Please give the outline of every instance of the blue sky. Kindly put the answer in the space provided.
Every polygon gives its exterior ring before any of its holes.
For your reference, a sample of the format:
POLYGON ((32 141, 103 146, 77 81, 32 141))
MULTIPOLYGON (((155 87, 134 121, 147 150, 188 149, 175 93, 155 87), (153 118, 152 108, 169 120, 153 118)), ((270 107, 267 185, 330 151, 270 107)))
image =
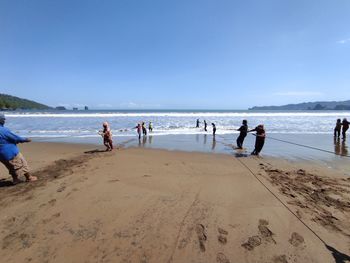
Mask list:
POLYGON ((31 99, 54 106, 60 105, 73 106, 88 105, 93 108, 181 108, 242 109, 256 105, 278 105, 297 102, 321 100, 350 100, 350 0, 257 0, 253 1, 199 0, 146 0, 76 1, 0 0, 0 92, 31 99))

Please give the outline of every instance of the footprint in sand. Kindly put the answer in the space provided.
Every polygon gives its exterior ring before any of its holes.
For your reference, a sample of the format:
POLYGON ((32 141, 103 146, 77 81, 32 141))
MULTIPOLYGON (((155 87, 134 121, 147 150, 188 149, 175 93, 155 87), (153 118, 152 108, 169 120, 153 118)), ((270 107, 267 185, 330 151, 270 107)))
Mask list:
POLYGON ((243 243, 241 246, 250 251, 254 249, 256 247, 261 245, 261 238, 258 236, 251 236, 253 237, 249 237, 247 242, 243 243))
POLYGON ((205 242, 207 239, 206 232, 205 234, 205 229, 204 225, 200 224, 199 223, 196 227, 196 231, 199 243, 200 249, 203 252, 205 252, 206 248, 205 247, 205 242))
POLYGON ((226 237, 228 234, 229 233, 225 230, 219 227, 218 230, 219 233, 218 238, 219 243, 224 244, 228 243, 227 242, 227 237, 226 237))
POLYGON ((56 203, 56 199, 53 199, 49 201, 48 204, 51 204, 49 205, 54 206, 56 203))
POLYGON ((217 257, 216 259, 218 263, 230 263, 230 262, 227 258, 223 253, 219 253, 218 252, 217 257))
POLYGON ((121 180, 117 179, 112 179, 107 182, 109 182, 113 183, 114 182, 119 182, 121 180))
POLYGON ((142 176, 144 177, 152 177, 152 175, 145 174, 145 175, 142 176))
POLYGON ((269 223, 268 222, 267 220, 261 219, 259 221, 259 225, 258 227, 260 234, 263 238, 265 240, 269 242, 272 242, 276 244, 276 241, 272 238, 273 234, 271 230, 267 227, 269 223))
POLYGON ((273 259, 273 263, 288 263, 286 256, 287 255, 281 255, 279 256, 274 256, 273 259))
POLYGON ((289 239, 289 243, 293 245, 295 247, 297 247, 303 244, 304 242, 304 238, 299 234, 295 232, 293 232, 291 238, 289 239))
POLYGON ((66 186, 64 185, 62 185, 55 191, 59 192, 63 192, 66 188, 66 186))

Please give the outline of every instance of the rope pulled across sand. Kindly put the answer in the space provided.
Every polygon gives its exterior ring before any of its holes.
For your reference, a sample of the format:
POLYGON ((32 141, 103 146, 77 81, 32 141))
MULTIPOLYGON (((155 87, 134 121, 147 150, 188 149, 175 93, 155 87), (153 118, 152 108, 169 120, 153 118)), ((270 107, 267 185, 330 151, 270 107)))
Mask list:
MULTIPOLYGON (((345 177, 314 166, 310 172, 299 163, 286 165, 282 161, 251 158, 236 158, 228 155, 191 153, 145 149, 124 149, 106 153, 95 150, 89 145, 81 146, 54 144, 34 144, 22 149, 40 179, 34 183, 8 187, 4 183, 0 189, 0 256, 4 262, 214 262, 222 263, 255 262, 346 262, 350 253, 350 226, 347 220, 350 214, 350 181, 345 177), (45 151, 37 150, 45 147, 45 151)), ((3 175, 0 180, 8 180, 3 175)))

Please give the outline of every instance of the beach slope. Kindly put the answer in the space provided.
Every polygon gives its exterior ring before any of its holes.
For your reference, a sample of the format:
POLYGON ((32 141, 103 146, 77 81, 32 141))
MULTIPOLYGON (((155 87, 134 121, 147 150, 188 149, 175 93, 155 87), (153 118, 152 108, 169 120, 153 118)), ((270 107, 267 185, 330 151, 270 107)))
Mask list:
POLYGON ((194 153, 136 148, 130 149, 120 149, 113 152, 102 152, 93 146, 46 143, 24 144, 22 150, 40 181, 34 183, 9 186, 6 171, 1 166, 0 175, 0 257, 3 262, 141 262, 273 262, 277 263, 294 262, 346 262, 350 253, 350 225, 348 220, 350 213, 350 181, 344 177, 316 167, 306 168, 301 165, 268 159, 215 154, 194 153))

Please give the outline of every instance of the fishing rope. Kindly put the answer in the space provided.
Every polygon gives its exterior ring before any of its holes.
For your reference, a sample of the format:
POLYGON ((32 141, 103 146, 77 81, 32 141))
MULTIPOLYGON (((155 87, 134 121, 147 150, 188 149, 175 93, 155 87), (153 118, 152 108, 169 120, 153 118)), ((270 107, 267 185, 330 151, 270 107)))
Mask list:
MULTIPOLYGON (((298 146, 311 149, 320 151, 332 154, 333 154, 334 156, 335 152, 319 148, 302 144, 288 141, 280 139, 274 138, 275 137, 266 136, 266 138, 289 144, 298 146)), ((345 157, 350 157, 349 155, 340 155, 338 156, 345 157)), ((253 134, 251 134, 254 136, 257 136, 253 134)))
POLYGON ((270 190, 268 186, 262 182, 254 172, 242 161, 238 158, 236 158, 260 183, 265 188, 273 195, 276 199, 299 221, 312 233, 325 245, 327 245, 327 244, 314 230, 310 227, 300 218, 279 198, 272 190, 270 190))

